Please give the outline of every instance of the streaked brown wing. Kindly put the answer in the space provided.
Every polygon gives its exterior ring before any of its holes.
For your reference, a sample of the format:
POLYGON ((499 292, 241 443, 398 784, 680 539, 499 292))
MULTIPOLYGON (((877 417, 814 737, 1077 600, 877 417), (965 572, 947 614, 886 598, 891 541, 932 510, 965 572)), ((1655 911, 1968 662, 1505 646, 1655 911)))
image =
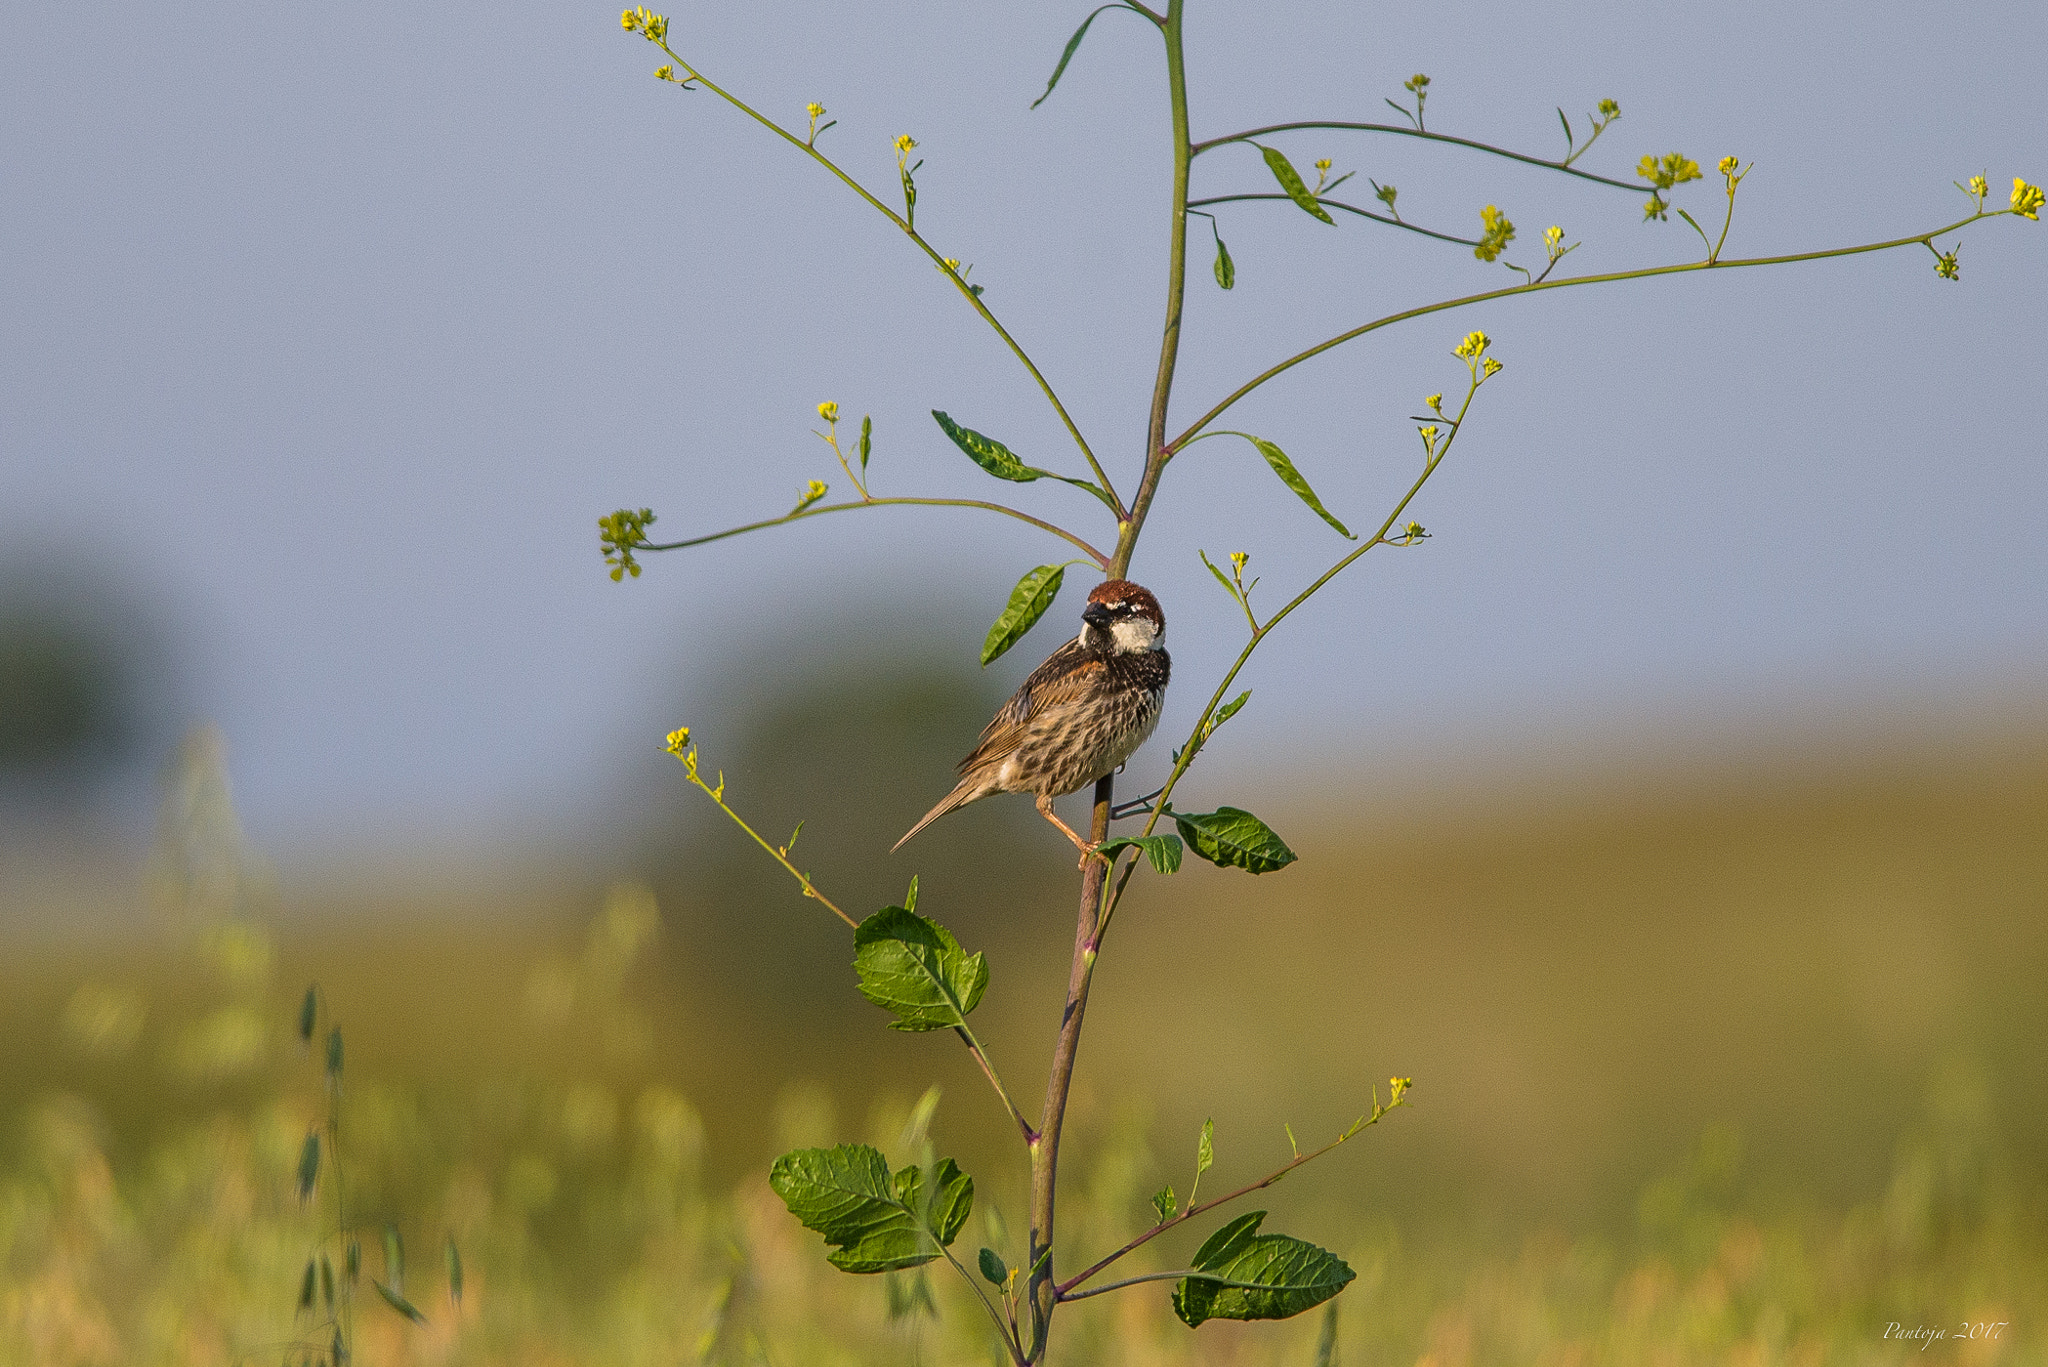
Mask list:
POLYGON ((1083 650, 1077 641, 1070 641, 1052 654, 1025 681, 999 711, 982 733, 978 746, 959 766, 962 771, 1002 757, 1015 750, 1031 721, 1047 712, 1074 705, 1100 686, 1100 679, 1107 666, 1104 660, 1083 650))

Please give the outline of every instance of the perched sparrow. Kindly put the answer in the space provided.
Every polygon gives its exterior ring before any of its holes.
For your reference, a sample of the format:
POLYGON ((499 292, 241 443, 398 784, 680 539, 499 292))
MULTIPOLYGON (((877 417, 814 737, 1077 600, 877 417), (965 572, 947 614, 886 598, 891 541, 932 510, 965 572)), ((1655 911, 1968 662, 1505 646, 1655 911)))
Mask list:
POLYGON ((1052 798, 1082 789, 1115 770, 1150 736, 1159 718, 1171 666, 1163 645, 1164 615, 1153 593, 1130 581, 1116 579, 1103 582, 1090 592, 1080 635, 1063 645, 1035 670, 983 731, 978 747, 960 763, 961 781, 897 843, 897 849, 926 826, 956 808, 996 793, 1034 793, 1038 810, 1083 851, 1083 866, 1095 847, 1053 813, 1052 798))

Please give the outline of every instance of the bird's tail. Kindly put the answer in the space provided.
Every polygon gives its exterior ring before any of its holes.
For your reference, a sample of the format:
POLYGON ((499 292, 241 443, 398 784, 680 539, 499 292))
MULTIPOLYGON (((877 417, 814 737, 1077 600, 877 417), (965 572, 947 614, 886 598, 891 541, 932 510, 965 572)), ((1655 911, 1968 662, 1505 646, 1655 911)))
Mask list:
POLYGON ((986 795, 985 790, 964 781, 942 799, 915 824, 892 848, 892 853, 933 822, 957 808, 986 795))

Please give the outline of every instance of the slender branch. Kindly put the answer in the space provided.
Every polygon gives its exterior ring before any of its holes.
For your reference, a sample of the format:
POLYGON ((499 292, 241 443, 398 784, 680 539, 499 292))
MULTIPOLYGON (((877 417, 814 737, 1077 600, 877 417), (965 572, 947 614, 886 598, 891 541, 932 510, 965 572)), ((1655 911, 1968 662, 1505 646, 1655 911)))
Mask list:
POLYGON ((984 1074, 1007 1108, 1018 1126, 1027 1145, 1035 1144, 1037 1133, 1025 1118, 1001 1082, 982 1045, 964 1020, 953 1028, 967 1047, 984 1074))
POLYGON ((1111 558, 1076 535, 1056 525, 1015 508, 980 500, 913 497, 870 497, 855 501, 812 505, 777 518, 764 520, 706 535, 668 543, 643 543, 634 547, 635 551, 668 551, 688 548, 829 513, 891 505, 977 508, 998 513, 1026 522, 1064 540, 1082 551, 1100 566, 1107 568, 1111 558))
MULTIPOLYGON (((1478 246, 1480 242, 1428 229, 1397 218, 1383 215, 1325 197, 1317 196, 1316 202, 1326 207, 1342 210, 1352 214, 1439 240, 1465 246, 1478 246)), ((1190 210, 1205 206, 1224 203, 1261 200, 1293 202, 1292 197, 1281 193, 1247 193, 1218 196, 1188 201, 1190 210)))
POLYGON ((688 732, 686 728, 671 737, 669 751, 683 763, 689 781, 706 793, 737 825, 790 873, 802 885, 805 896, 819 901, 848 926, 857 930, 859 923, 817 890, 809 875, 800 870, 787 858, 786 847, 777 847, 761 836, 735 811, 723 799, 724 778, 722 772, 717 787, 705 783, 699 772, 696 749, 688 745, 688 732))
MULTIPOLYGON (((1084 1295, 1114 1289, 1124 1283, 1098 1288, 1096 1292, 1076 1294, 1075 1289, 1115 1262, 1162 1234, 1214 1209, 1275 1184, 1297 1168, 1337 1148, 1406 1103, 1397 1094, 1391 1103, 1382 1107, 1376 1101, 1372 1113, 1361 1117, 1330 1143, 1306 1154, 1298 1154, 1285 1164, 1258 1180, 1207 1202, 1192 1206, 1137 1236, 1081 1273, 1057 1286, 1059 1300, 1079 1299, 1084 1295)), ((1161 1277, 1175 1274, 1156 1274, 1161 1277)))
POLYGON ((908 219, 890 208, 812 144, 761 113, 704 76, 671 49, 663 39, 656 44, 694 80, 813 159, 904 232, 937 265, 960 294, 1005 343, 1034 380, 1059 417, 1122 518, 1122 502, 1083 435, 1051 385, 1026 352, 955 269, 946 265, 947 258, 916 231, 908 219))
POLYGON ((1013 1330, 1006 1324, 1003 1316, 995 1307, 977 1280, 938 1238, 926 1219, 926 1229, 954 1269, 967 1281, 993 1322, 1013 1363, 1020 1367, 1027 1367, 1027 1360, 1016 1340, 1013 1330))
POLYGON ((1172 441, 1168 450, 1177 450, 1246 395, 1283 372, 1341 344, 1393 324, 1460 307, 1549 290, 1701 271, 1777 265, 1849 256, 1931 242, 1932 238, 2011 211, 1979 212, 1952 224, 1926 232, 1869 244, 1767 257, 1689 262, 1672 265, 1528 283, 1442 301, 1391 314, 1332 337, 1273 366, 1236 389, 1172 441))
POLYGON ((1218 147, 1280 132, 1315 129, 1326 129, 1386 133, 1456 145, 1519 162, 1561 172, 1585 180, 1638 193, 1644 186, 1582 171, 1564 161, 1546 159, 1516 152, 1480 141, 1397 125, 1336 121, 1299 121, 1266 126, 1193 144, 1191 154, 1196 156, 1218 147))

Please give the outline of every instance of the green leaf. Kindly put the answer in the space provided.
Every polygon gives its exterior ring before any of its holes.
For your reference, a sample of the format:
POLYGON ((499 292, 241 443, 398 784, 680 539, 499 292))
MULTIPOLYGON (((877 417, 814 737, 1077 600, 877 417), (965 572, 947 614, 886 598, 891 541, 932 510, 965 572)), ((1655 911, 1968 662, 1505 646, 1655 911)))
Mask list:
POLYGON ((770 1186, 798 1219, 838 1249, 827 1260, 844 1271, 866 1274, 919 1266, 939 1256, 938 1246, 951 1244, 972 1208, 972 1182, 950 1158, 938 1161, 929 1172, 910 1165, 891 1177, 882 1154, 871 1146, 854 1144, 825 1149, 796 1150, 777 1159, 770 1172, 770 1186))
POLYGON ((1119 3, 1102 5, 1088 16, 1070 38, 1049 81, 1045 91, 1029 107, 1034 110, 1050 95, 1081 44, 1094 18, 1109 9, 1127 7, 1119 3))
POLYGON ((1573 133, 1567 117, 1560 106, 1556 109, 1567 138, 1567 148, 1569 152, 1574 145, 1575 141, 1573 133))
POLYGON ((317 1266, 314 1260, 309 1259, 305 1267, 298 1302, 298 1308, 301 1312, 309 1311, 313 1306, 317 1282, 317 1266))
POLYGON ((1206 1119, 1198 1143, 1197 1166, 1197 1180, 1213 1166, 1214 1160, 1213 1135, 1213 1119, 1206 1119))
POLYGON ((1096 848, 1098 853, 1109 857, 1126 847, 1140 849, 1156 871, 1162 874, 1171 874, 1178 871, 1183 861, 1183 847, 1180 838, 1169 834, 1156 834, 1149 836, 1118 837, 1104 842, 1096 848))
POLYGON ((317 1013, 317 987, 308 987, 302 1003, 298 1021, 298 1033, 302 1044, 310 1045, 315 1028, 317 1013))
POLYGON ((331 1312, 335 1304, 335 1280, 332 1265, 327 1255, 323 1253, 319 1259, 319 1270, 322 1301, 326 1309, 331 1312))
POLYGON ((1252 443, 1280 479, 1315 512, 1332 527, 1347 538, 1356 539, 1344 524, 1329 512, 1283 451, 1275 443, 1247 434, 1243 434, 1252 443))
POLYGON ((1340 1258, 1317 1246, 1287 1236, 1256 1233, 1267 1212, 1256 1211, 1229 1222, 1204 1242, 1191 1263, 1192 1270, 1214 1274, 1216 1282, 1189 1277, 1179 1282, 1171 1300, 1176 1314, 1192 1328, 1209 1319, 1287 1319, 1332 1298, 1356 1276, 1340 1258))
POLYGON ((859 992, 874 1004, 898 1016, 891 1029, 916 1032, 958 1027, 978 1003, 989 979, 983 954, 967 955, 952 935, 937 923, 901 907, 888 907, 865 919, 855 932, 855 966, 860 979, 859 992))
POLYGON ((1297 857, 1269 827, 1250 812, 1225 806, 1212 813, 1171 813, 1181 836, 1197 855, 1222 867, 1240 867, 1255 875, 1275 871, 1294 861, 1297 857))
POLYGON ((1205 728, 1205 733, 1211 735, 1240 710, 1251 696, 1251 690, 1247 690, 1219 708, 1205 728))
POLYGON ((1008 1269, 1002 1258, 992 1249, 984 1247, 979 1250, 978 1264, 980 1272, 984 1279, 992 1285, 1001 1288, 1006 1284, 1009 1274, 1008 1269))
POLYGON ((1265 161, 1281 187, 1294 202, 1306 212, 1325 223, 1334 225, 1334 219, 1309 190, 1302 178, 1282 152, 1276 148, 1260 146, 1265 161))
POLYGON ((343 1070, 344 1053, 343 1038, 338 1026, 330 1031, 327 1043, 325 1064, 327 1077, 331 1080, 339 1079, 343 1070))
POLYGON ((404 1275, 404 1259, 402 1239, 395 1225, 385 1224, 383 1231, 384 1254, 386 1278, 395 1287, 402 1287, 404 1275))
POLYGON ((872 426, 871 415, 864 415, 858 441, 858 455, 861 469, 864 475, 870 459, 872 426))
POLYGON ((914 912, 917 905, 919 890, 918 876, 913 873, 902 905, 905 910, 914 912))
POLYGON ((451 1300, 460 1307, 464 1291, 464 1269, 457 1245, 452 1235, 449 1235, 446 1247, 446 1266, 449 1289, 451 1300))
POLYGON ((314 1190, 320 1166, 320 1138, 317 1131, 308 1133, 303 1143, 297 1171, 297 1183, 299 1198, 304 1201, 310 1198, 314 1190))
POLYGON ((1163 1224, 1177 1213, 1178 1208, 1177 1199, 1171 1184, 1165 1186, 1151 1198, 1151 1203, 1158 1217, 1158 1223, 1163 1224))
POLYGON ((1026 464, 1002 443, 956 423, 944 411, 932 410, 932 416, 949 438, 979 466, 996 477, 1013 482, 1026 483, 1035 481, 1044 473, 1026 464))
POLYGON ((1226 245, 1220 237, 1220 233, 1215 235, 1217 253, 1213 268, 1216 281, 1223 290, 1232 290, 1235 282, 1235 267, 1226 245))
POLYGON ((383 1282, 373 1279, 373 1286, 385 1302, 394 1310, 415 1324, 424 1325, 428 1322, 427 1317, 401 1294, 383 1282))
POLYGON ((979 432, 960 426, 942 411, 933 410, 932 415, 950 439, 988 473, 1012 482, 1025 483, 1049 477, 1086 491, 1121 516, 1114 501, 1104 489, 1089 480, 1066 476, 1028 465, 1002 443, 979 432))
POLYGON ((1037 623, 1052 604, 1063 583, 1064 565, 1043 565, 1028 571, 1015 585, 1004 608, 989 629, 981 651, 981 665, 985 667, 1005 653, 1037 623))

